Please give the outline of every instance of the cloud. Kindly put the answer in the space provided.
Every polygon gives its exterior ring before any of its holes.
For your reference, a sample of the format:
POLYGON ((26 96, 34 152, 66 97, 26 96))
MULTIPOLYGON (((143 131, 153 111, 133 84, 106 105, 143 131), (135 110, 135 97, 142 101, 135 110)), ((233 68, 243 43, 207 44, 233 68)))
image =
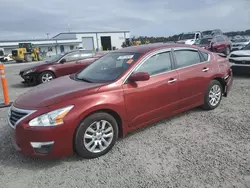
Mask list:
POLYGON ((69 30, 74 31, 94 31, 117 30, 130 30, 132 35, 165 36, 196 30, 201 30, 219 28, 224 31, 237 30, 244 30, 250 28, 250 1, 248 0, 164 0, 113 0, 105 1, 97 0, 88 2, 80 0, 63 1, 61 0, 40 1, 28 0, 1 0, 0 23, 0 39, 29 38, 38 37, 42 38, 46 37, 47 32, 52 36, 60 32, 65 32, 69 30))

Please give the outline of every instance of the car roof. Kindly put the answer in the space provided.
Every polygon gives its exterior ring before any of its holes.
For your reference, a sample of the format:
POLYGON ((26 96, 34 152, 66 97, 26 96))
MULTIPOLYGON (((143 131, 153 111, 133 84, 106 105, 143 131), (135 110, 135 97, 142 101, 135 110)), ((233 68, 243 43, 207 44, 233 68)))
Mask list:
POLYGON ((162 43, 157 43, 153 44, 146 44, 137 46, 133 46, 120 49, 115 51, 116 52, 123 52, 140 53, 145 54, 149 52, 166 48, 172 48, 177 47, 192 48, 197 49, 197 47, 195 46, 190 45, 186 44, 179 44, 173 43, 175 44, 170 43, 172 44, 162 43))

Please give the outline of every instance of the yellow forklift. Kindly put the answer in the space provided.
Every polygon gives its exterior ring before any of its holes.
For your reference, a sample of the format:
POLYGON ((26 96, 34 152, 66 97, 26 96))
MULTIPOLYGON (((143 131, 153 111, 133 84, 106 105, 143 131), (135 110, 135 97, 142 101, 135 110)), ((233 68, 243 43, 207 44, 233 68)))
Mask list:
POLYGON ((35 47, 34 47, 32 43, 19 43, 18 49, 12 50, 12 59, 13 59, 17 62, 25 62, 38 61, 40 60, 39 53, 39 48, 35 47))

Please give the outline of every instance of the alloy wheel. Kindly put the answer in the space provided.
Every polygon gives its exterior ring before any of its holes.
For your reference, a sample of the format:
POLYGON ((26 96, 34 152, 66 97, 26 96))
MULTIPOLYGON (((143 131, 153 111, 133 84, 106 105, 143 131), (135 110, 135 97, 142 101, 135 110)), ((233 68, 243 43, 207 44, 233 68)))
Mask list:
POLYGON ((41 77, 43 83, 51 81, 53 78, 53 76, 49 73, 44 73, 46 74, 42 75, 42 79, 41 77))
POLYGON ((100 120, 102 121, 97 121, 91 124, 86 130, 84 135, 83 140, 84 145, 87 150, 93 153, 99 153, 103 151, 109 147, 113 139, 114 135, 114 131, 112 126, 109 122, 105 120, 100 120))
POLYGON ((221 89, 219 85, 214 85, 211 89, 209 93, 209 102, 211 106, 215 106, 220 102, 221 96, 221 89))

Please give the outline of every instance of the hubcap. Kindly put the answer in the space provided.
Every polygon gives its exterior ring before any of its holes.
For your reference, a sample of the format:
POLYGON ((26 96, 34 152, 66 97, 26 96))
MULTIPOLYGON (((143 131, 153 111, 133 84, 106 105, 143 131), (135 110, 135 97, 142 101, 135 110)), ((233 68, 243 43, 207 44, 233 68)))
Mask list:
POLYGON ((98 153, 104 151, 111 143, 113 139, 114 133, 114 132, 113 128, 109 122, 105 120, 101 120, 93 123, 89 126, 85 132, 84 137, 83 139, 85 148, 89 151, 93 153, 98 153))
POLYGON ((214 85, 211 89, 209 93, 209 101, 210 105, 215 106, 218 104, 221 98, 221 89, 219 85, 214 85))
POLYGON ((53 78, 53 76, 51 74, 47 73, 43 75, 42 78, 42 82, 44 83, 52 80, 53 78))

